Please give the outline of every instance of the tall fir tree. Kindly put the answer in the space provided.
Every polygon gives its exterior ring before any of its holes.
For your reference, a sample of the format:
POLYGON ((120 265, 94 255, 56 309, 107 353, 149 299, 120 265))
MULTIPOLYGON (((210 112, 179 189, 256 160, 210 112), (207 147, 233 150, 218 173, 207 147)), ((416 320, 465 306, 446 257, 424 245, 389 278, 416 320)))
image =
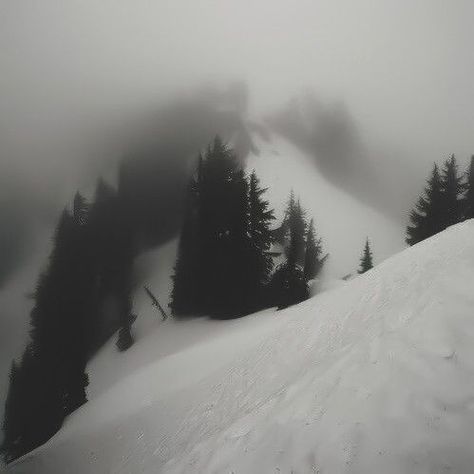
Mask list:
POLYGON ((292 190, 288 202, 283 223, 281 228, 284 232, 282 236, 286 242, 285 252, 286 254, 286 262, 280 265, 276 270, 272 277, 270 285, 270 301, 281 309, 309 298, 309 290, 303 269, 305 258, 305 235, 306 229, 305 214, 300 202, 296 200, 292 190))
POLYGON ((248 179, 231 150, 217 137, 199 160, 197 172, 187 190, 186 210, 181 233, 170 304, 173 314, 180 316, 206 314, 221 318, 233 317, 247 313, 262 305, 262 292, 272 267, 272 261, 268 253, 272 236, 268 225, 274 216, 262 196, 264 192, 260 187, 255 174, 248 179))
POLYGON ((462 221, 462 194, 465 190, 465 186, 463 182, 463 177, 458 172, 458 167, 454 153, 450 158, 445 161, 442 171, 441 176, 442 202, 442 221, 441 225, 443 229, 462 221))
POLYGON ((173 314, 179 316, 195 316, 200 314, 201 310, 199 298, 199 243, 198 200, 202 162, 202 156, 199 156, 198 169, 195 177, 192 178, 186 190, 184 216, 179 241, 176 263, 174 268, 173 283, 172 291, 169 305, 173 314))
POLYGON ((359 275, 364 273, 372 268, 373 268, 373 257, 372 252, 370 248, 370 243, 368 238, 367 237, 366 241, 360 261, 360 267, 358 271, 359 275))
POLYGON ((252 309, 257 309, 263 306, 267 303, 264 295, 266 286, 269 280, 271 272, 273 268, 273 259, 269 253, 273 240, 273 236, 270 228, 271 222, 275 219, 274 212, 269 206, 269 202, 262 197, 268 189, 260 187, 260 182, 254 170, 250 175, 249 186, 249 224, 250 256, 248 268, 248 276, 250 299, 252 305, 252 309))
POLYGON ((305 244, 305 253, 304 268, 303 268, 305 279, 308 281, 317 277, 321 270, 329 254, 322 256, 322 243, 321 238, 317 238, 314 226, 314 221, 312 218, 307 229, 305 244))
POLYGON ((457 163, 454 154, 444 162, 442 171, 440 174, 436 163, 424 192, 410 215, 410 223, 407 229, 406 241, 409 245, 413 245, 427 238, 440 232, 450 226, 459 222, 464 218, 463 209, 465 206, 462 195, 466 187, 463 181, 463 177, 459 175, 457 163))
POLYGON ((305 238, 306 228, 305 213, 302 207, 299 199, 295 201, 290 198, 288 213, 289 217, 288 221, 289 235, 289 241, 287 251, 287 255, 288 261, 291 266, 303 266, 304 262, 305 248, 305 238))
POLYGON ((410 223, 407 227, 406 234, 406 241, 409 245, 413 245, 443 230, 443 196, 442 181, 437 164, 434 164, 433 170, 424 191, 424 193, 419 199, 415 207, 410 214, 410 223))
POLYGON ((464 219, 470 219, 474 218, 474 154, 471 157, 469 168, 467 173, 466 186, 466 190, 463 203, 464 213, 464 219))

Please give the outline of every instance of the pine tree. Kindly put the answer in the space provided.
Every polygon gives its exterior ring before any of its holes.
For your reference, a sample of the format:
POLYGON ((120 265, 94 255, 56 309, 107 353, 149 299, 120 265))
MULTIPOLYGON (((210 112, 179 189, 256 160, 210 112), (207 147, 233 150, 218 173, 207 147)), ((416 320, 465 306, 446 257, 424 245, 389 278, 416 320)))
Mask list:
POLYGON ((271 304, 275 304, 281 309, 293 304, 300 302, 308 298, 309 291, 303 269, 305 258, 305 234, 306 230, 305 213, 299 201, 295 199, 293 192, 291 192, 282 226, 285 233, 286 246, 285 251, 287 259, 285 263, 279 266, 272 277, 270 287, 270 296, 271 304))
POLYGON ((272 238, 268 223, 273 219, 273 212, 268 209, 268 203, 262 197, 265 190, 261 189, 255 174, 248 178, 240 167, 233 152, 217 137, 203 156, 199 158, 198 169, 187 190, 186 208, 175 267, 170 305, 174 315, 180 316, 206 314, 221 318, 235 317, 252 311, 263 303, 262 291, 272 267, 271 257, 267 254, 272 238))
POLYGON ((249 202, 249 184, 244 172, 242 169, 237 169, 232 176, 232 189, 230 195, 229 211, 230 215, 228 243, 228 247, 229 267, 227 273, 227 294, 226 298, 227 314, 231 316, 242 315, 250 312, 252 307, 251 295, 253 283, 249 277, 249 269, 253 266, 254 256, 251 250, 249 218, 250 209, 249 202))
POLYGON ((314 279, 320 272, 328 256, 328 253, 322 258, 322 246, 321 239, 316 237, 314 226, 314 221, 312 218, 307 229, 305 247, 304 275, 307 281, 314 279))
POLYGON ((440 232, 450 226, 459 222, 463 219, 463 203, 462 194, 466 188, 463 182, 463 177, 458 174, 458 169, 455 157, 453 154, 450 158, 445 161, 441 174, 439 173, 437 165, 435 163, 431 177, 428 182, 428 186, 425 188, 424 195, 420 197, 415 209, 410 214, 410 224, 407 228, 407 234, 406 241, 409 245, 413 245, 427 238, 440 232))
POLYGON ((470 219, 474 218, 474 154, 471 157, 469 169, 467 175, 466 191, 463 203, 464 211, 464 219, 470 219))
POLYGON ((248 269, 248 277, 250 296, 250 300, 254 310, 258 309, 266 304, 264 294, 265 286, 268 282, 273 266, 273 260, 269 253, 273 238, 270 228, 271 222, 275 219, 273 210, 269 208, 269 202, 262 198, 267 188, 261 188, 258 178, 254 170, 250 175, 249 186, 249 225, 250 255, 248 269))
POLYGON ((442 220, 441 227, 444 229, 461 221, 462 217, 462 203, 461 196, 465 189, 463 182, 463 177, 458 174, 458 168, 454 153, 450 158, 445 161, 441 176, 442 202, 442 220))
POLYGON ((360 268, 358 271, 359 275, 364 273, 372 268, 373 268, 373 258, 372 253, 370 247, 369 239, 367 237, 366 241, 362 255, 360 261, 360 268))
POLYGON ((423 194, 419 199, 415 207, 411 212, 410 217, 410 223, 407 228, 406 242, 411 246, 443 230, 443 193, 441 177, 439 173, 438 166, 434 163, 433 171, 423 194))
POLYGON ((306 228, 305 213, 299 200, 291 202, 291 198, 288 211, 289 218, 288 222, 289 230, 289 241, 287 249, 287 253, 288 263, 292 266, 297 265, 301 267, 304 263, 305 247, 305 238, 306 228))
POLYGON ((180 236, 176 263, 174 268, 173 283, 170 305, 173 315, 178 316, 195 316, 200 314, 199 294, 198 289, 200 275, 199 274, 199 261, 198 210, 198 197, 202 160, 200 155, 199 160, 198 170, 196 178, 193 177, 186 190, 185 211, 180 236))

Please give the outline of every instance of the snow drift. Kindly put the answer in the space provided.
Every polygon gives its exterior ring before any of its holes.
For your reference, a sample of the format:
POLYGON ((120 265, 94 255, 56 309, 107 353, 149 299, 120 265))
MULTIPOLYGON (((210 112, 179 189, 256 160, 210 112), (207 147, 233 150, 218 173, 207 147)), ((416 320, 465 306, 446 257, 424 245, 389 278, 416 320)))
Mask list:
MULTIPOLYGON (((61 431, 45 445, 11 465, 10 472, 43 474, 134 473, 270 473, 413 473, 472 472, 474 423, 474 221, 464 222, 389 259, 368 273, 295 307, 279 312, 267 311, 262 314, 220 324, 218 329, 203 319, 192 324, 210 324, 207 336, 173 352, 172 344, 152 362, 133 372, 112 388, 97 396, 71 417, 61 431)), ((154 341, 158 345, 184 329, 182 324, 170 322, 155 331, 123 357, 136 357, 154 341)))

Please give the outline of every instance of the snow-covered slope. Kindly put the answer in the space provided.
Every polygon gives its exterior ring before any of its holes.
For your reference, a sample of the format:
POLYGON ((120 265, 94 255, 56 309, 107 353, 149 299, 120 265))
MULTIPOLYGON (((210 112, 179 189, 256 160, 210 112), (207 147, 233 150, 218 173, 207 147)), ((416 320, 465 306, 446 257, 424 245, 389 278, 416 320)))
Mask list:
POLYGON ((167 344, 167 350, 79 410, 53 440, 10 467, 11 472, 43 474, 134 473, 350 473, 472 473, 474 422, 474 220, 454 227, 391 258, 364 275, 288 310, 261 314, 229 322, 195 321, 195 325, 208 325, 210 337, 203 335, 184 347, 178 342, 173 346, 184 326, 170 322, 150 334, 123 357, 144 357, 154 345, 167 344))

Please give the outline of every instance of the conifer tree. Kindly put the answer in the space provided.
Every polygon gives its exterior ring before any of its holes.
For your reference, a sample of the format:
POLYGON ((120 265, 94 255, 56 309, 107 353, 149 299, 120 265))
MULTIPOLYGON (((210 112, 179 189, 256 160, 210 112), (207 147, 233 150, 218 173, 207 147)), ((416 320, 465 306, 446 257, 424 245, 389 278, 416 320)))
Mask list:
POLYGON ((258 178, 254 170, 250 175, 249 186, 249 224, 250 256, 248 268, 248 278, 251 303, 254 311, 266 303, 263 295, 265 286, 268 282, 273 266, 273 261, 269 253, 273 238, 270 228, 271 222, 275 219, 273 210, 269 208, 269 202, 263 198, 266 188, 261 188, 258 178))
POLYGON ((306 235, 304 269, 303 268, 305 279, 308 281, 314 279, 318 275, 322 268, 329 254, 322 256, 322 246, 321 239, 316 237, 314 226, 314 220, 311 219, 306 235))
POLYGON ((419 199, 415 207, 410 214, 410 223, 407 228, 406 242, 411 246, 443 230, 443 193, 441 177, 437 165, 434 164, 433 170, 423 194, 419 199))
POLYGON ((470 219, 474 218, 474 154, 471 157, 469 169, 467 173, 466 193, 465 194, 463 203, 464 211, 464 219, 470 219))
POLYGON ((370 248, 370 245, 369 240, 367 237, 366 241, 362 255, 360 261, 360 267, 358 271, 359 275, 364 273, 372 268, 373 268, 373 259, 372 252, 370 248))
POLYGON ((458 172, 458 168, 454 153, 450 158, 445 161, 441 176, 442 202, 442 221, 441 225, 443 229, 448 227, 461 221, 462 217, 462 202, 461 197, 465 187, 463 183, 463 177, 458 172))
POLYGON ((269 225, 274 216, 262 196, 265 190, 261 189, 255 174, 248 179, 239 165, 233 152, 217 137, 199 160, 197 172, 187 190, 186 209, 175 268, 170 306, 174 314, 180 316, 206 314, 221 318, 233 317, 247 313, 262 305, 262 289, 268 278, 272 265, 271 257, 267 254, 271 240, 269 225))
POLYGON ((198 203, 197 199, 199 190, 200 174, 200 170, 202 163, 202 158, 200 156, 198 170, 196 178, 193 177, 186 190, 185 211, 180 236, 176 263, 174 268, 173 283, 170 305, 173 314, 179 316, 188 316, 200 314, 199 293, 198 289, 199 283, 199 255, 198 216, 198 203))
POLYGON ((304 264, 305 246, 305 236, 306 228, 305 213, 299 200, 292 202, 290 197, 288 213, 289 217, 288 221, 289 233, 289 242, 287 251, 288 261, 291 267, 297 265, 301 266, 304 264))
POLYGON ((309 292, 303 269, 305 258, 305 235, 306 229, 305 214, 299 200, 295 199, 293 192, 291 192, 282 226, 285 231, 286 249, 286 262, 280 265, 276 270, 271 280, 270 291, 271 304, 275 304, 281 309, 304 300, 308 298, 309 292))

